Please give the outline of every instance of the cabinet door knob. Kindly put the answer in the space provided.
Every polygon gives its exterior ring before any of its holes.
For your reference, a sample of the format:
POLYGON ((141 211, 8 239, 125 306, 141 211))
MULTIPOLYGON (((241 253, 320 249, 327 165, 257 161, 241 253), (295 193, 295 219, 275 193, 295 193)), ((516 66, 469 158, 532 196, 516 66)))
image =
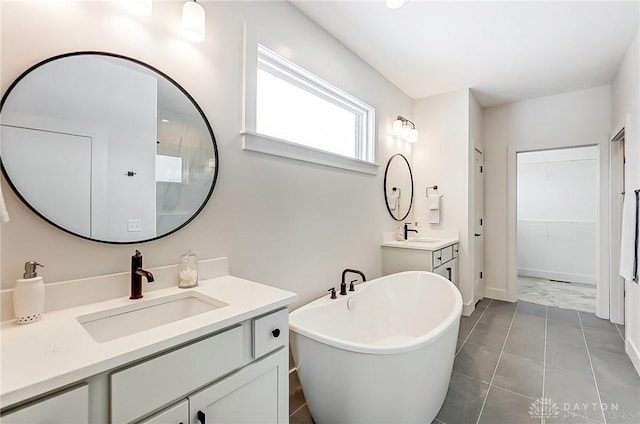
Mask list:
POLYGON ((198 420, 200 424, 206 424, 206 416, 204 412, 200 410, 198 411, 197 412, 197 420, 198 420))
POLYGON ((277 328, 272 331, 272 334, 274 338, 278 338, 281 332, 280 329, 277 328))

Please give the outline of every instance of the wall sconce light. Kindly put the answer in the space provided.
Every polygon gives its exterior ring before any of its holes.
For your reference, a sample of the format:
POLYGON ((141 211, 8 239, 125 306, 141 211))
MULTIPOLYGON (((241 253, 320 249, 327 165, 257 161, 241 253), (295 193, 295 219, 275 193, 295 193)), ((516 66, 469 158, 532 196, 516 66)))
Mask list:
POLYGON ((184 36, 191 41, 198 42, 204 41, 205 35, 205 11, 203 7, 194 0, 192 1, 188 1, 183 5, 182 16, 182 28, 184 36))
POLYGON ((123 5, 126 9, 135 14, 141 16, 150 16, 152 13, 152 0, 124 0, 123 5))
POLYGON ((396 136, 400 136, 401 139, 408 142, 414 143, 418 141, 418 132, 414 123, 405 118, 399 115, 392 125, 392 135, 396 136))

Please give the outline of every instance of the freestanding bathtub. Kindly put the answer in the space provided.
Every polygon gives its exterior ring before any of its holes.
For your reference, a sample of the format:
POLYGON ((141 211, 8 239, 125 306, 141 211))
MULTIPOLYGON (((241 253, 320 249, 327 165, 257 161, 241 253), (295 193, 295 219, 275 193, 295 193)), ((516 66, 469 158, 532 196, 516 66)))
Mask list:
POLYGON ((444 402, 452 370, 459 324, 462 308, 462 298, 457 288, 444 277, 429 272, 409 271, 382 277, 356 286, 356 291, 332 300, 329 295, 298 308, 289 315, 292 352, 304 393, 311 413, 316 423, 431 423, 444 402))

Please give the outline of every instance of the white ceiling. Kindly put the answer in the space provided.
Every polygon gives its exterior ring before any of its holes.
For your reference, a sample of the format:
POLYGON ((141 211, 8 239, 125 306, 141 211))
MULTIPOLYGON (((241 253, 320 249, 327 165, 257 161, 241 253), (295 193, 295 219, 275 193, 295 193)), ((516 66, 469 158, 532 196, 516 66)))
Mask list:
POLYGON ((290 0, 299 10, 334 36, 412 98, 416 99, 465 88, 472 88, 481 104, 486 107, 514 101, 607 84, 611 82, 638 28, 640 9, 640 0, 626 1, 577 1, 571 2, 549 1, 500 1, 496 2, 424 1, 411 0, 399 10, 388 10, 383 1, 326 1, 290 0))

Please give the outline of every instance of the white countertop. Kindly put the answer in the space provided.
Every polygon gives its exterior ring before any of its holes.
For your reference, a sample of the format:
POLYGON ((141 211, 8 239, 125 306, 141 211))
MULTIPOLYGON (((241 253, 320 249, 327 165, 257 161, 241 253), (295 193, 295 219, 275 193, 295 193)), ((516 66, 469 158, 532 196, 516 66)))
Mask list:
POLYGON ((125 297, 45 313, 41 320, 30 324, 20 325, 12 321, 0 323, 0 407, 5 407, 89 377, 219 330, 249 318, 291 304, 298 296, 294 293, 231 276, 224 276, 201 281, 198 287, 186 290, 175 287, 145 292, 142 300, 130 300, 125 297), (104 343, 97 343, 77 320, 78 316, 182 292, 192 290, 227 303, 224 307, 104 343))
POLYGON ((458 231, 441 231, 435 230, 425 231, 419 227, 419 236, 411 235, 407 241, 399 241, 395 239, 396 232, 391 232, 383 233, 381 246, 388 247, 412 249, 434 251, 454 244, 459 242, 458 231))

